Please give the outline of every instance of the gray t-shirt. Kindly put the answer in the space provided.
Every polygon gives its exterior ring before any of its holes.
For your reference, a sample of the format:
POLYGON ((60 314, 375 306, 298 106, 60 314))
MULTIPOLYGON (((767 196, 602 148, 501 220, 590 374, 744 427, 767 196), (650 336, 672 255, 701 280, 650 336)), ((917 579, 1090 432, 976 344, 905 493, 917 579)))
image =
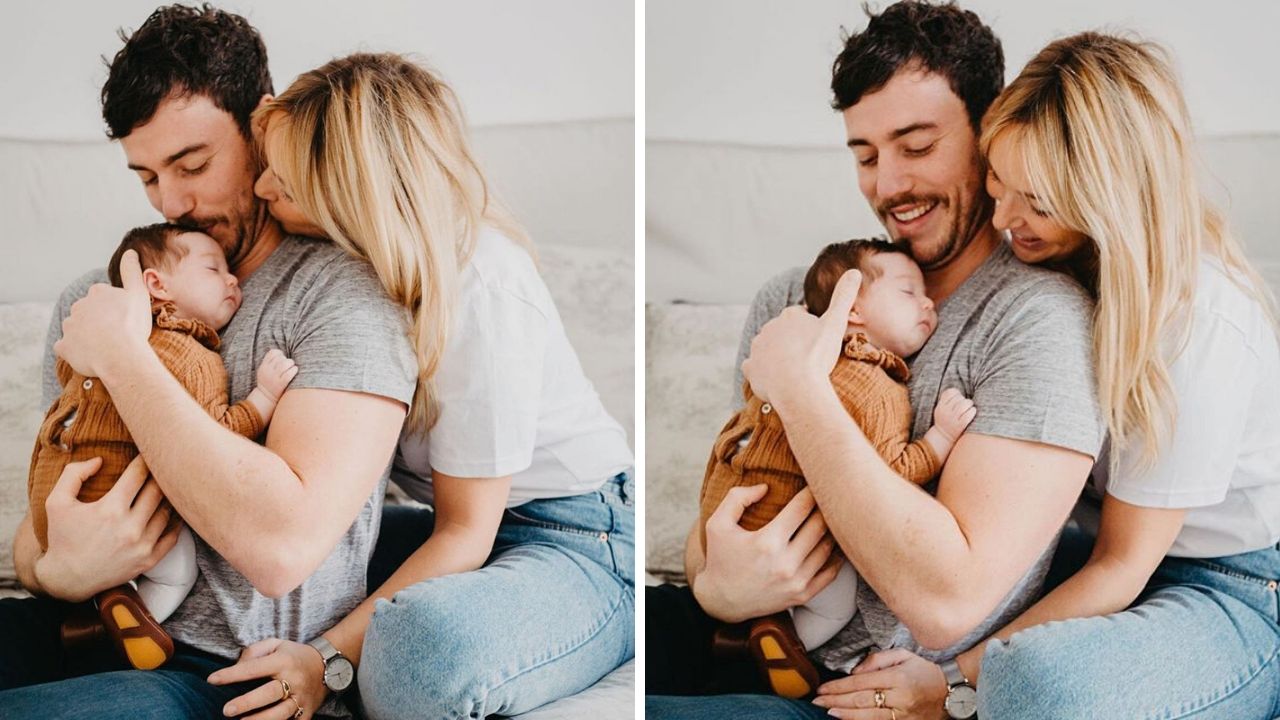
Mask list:
MULTIPOLYGON (((299 369, 289 389, 314 388, 363 392, 411 403, 416 381, 416 361, 408 340, 405 314, 387 298, 370 265, 348 256, 328 242, 287 236, 266 262, 243 283, 243 304, 223 333, 221 352, 229 377, 231 402, 245 398, 254 386, 257 366, 270 349, 277 348, 296 361, 299 369)), ((390 464, 347 531, 317 570, 297 589, 277 601, 259 594, 239 572, 196 535, 196 554, 200 575, 190 595, 163 625, 175 639, 222 657, 234 660, 243 647, 270 636, 306 642, 333 626, 366 598, 366 569, 377 536, 390 464)), ((54 375, 53 343, 61 336, 61 321, 92 284, 106 281, 106 272, 97 269, 76 280, 63 292, 52 318, 45 354, 44 389, 47 404, 61 392, 54 375)))
MULTIPOLYGON (((955 387, 974 400, 979 413, 966 432, 1044 443, 1073 450, 1097 458, 1106 428, 1097 401, 1091 346, 1092 302, 1086 293, 1066 275, 1022 264, 1002 242, 985 262, 938 308, 938 329, 909 365, 913 374, 909 385, 914 417, 913 438, 919 438, 931 427, 933 410, 943 389, 955 387)), ((865 582, 859 583, 857 602, 859 615, 829 642, 814 651, 815 658, 831 669, 847 670, 871 647, 906 647, 932 660, 946 659, 968 649, 1016 617, 1038 598, 1056 541, 1047 548, 991 615, 956 645, 940 652, 921 649, 865 582)), ((746 322, 738 357, 736 387, 742 387, 741 364, 760 328, 783 309, 802 300, 805 268, 795 268, 773 277, 756 295, 746 322)), ((936 482, 925 489, 936 492, 936 482)))

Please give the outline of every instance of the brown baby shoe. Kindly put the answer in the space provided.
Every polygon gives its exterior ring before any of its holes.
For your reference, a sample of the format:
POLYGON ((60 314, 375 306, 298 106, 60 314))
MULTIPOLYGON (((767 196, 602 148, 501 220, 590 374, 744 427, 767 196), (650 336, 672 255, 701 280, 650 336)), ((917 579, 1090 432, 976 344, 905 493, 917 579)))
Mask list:
POLYGON ((173 640, 151 615, 135 589, 126 584, 99 593, 96 597, 99 615, 109 638, 134 669, 151 670, 161 666, 171 658, 174 652, 173 640))
POLYGON ((814 695, 820 682, 818 671, 809 659, 803 646, 796 633, 790 613, 781 612, 752 621, 748 639, 749 650, 754 657, 763 678, 774 693, 782 697, 796 699, 807 698, 814 695))

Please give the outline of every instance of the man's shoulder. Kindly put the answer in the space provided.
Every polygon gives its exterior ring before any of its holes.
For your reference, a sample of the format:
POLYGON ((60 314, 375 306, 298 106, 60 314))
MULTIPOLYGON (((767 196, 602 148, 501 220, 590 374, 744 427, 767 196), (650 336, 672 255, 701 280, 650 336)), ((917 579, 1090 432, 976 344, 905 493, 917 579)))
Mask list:
POLYGON ((980 298, 973 309, 979 316, 973 325, 974 329, 984 328, 991 330, 1000 327, 1023 326, 1029 323, 1043 326, 1044 330, 1051 333, 1059 331, 1063 325, 1087 328, 1091 322, 1094 302, 1090 295, 1076 280, 1065 273, 1025 264, 1010 256, 1009 261, 997 267, 995 271, 985 276, 977 289, 980 298))
POLYGON ((765 281, 757 292, 753 300, 753 306, 765 306, 781 308, 800 302, 803 298, 803 292, 804 278, 809 268, 802 266, 797 266, 783 270, 765 281))
POLYGON ((58 303, 59 308, 67 307, 87 294, 91 286, 95 284, 106 284, 110 282, 106 268, 96 268, 85 272, 65 286, 60 295, 58 303))

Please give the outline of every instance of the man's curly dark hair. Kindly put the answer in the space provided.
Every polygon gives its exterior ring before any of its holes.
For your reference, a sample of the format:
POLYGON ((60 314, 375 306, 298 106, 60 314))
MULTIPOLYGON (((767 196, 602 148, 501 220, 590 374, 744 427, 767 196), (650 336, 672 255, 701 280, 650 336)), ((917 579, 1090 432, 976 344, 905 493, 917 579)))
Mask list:
POLYGON ((954 2, 936 4, 921 0, 901 0, 876 15, 864 4, 870 22, 864 31, 846 36, 843 50, 835 60, 832 72, 833 108, 842 111, 854 105, 865 95, 880 90, 901 68, 913 64, 947 79, 953 92, 963 101, 975 132, 979 129, 985 111, 1002 90, 1004 83, 1004 59, 1000 42, 974 12, 960 9, 954 2))
POLYGON ((202 95, 233 116, 245 138, 251 137, 250 116, 262 95, 273 93, 265 46, 258 32, 241 16, 214 8, 207 3, 199 7, 172 5, 159 7, 131 36, 121 29, 119 35, 126 45, 107 64, 110 72, 101 92, 102 110, 109 139, 122 139, 153 117, 160 102, 176 93, 180 96, 202 95))

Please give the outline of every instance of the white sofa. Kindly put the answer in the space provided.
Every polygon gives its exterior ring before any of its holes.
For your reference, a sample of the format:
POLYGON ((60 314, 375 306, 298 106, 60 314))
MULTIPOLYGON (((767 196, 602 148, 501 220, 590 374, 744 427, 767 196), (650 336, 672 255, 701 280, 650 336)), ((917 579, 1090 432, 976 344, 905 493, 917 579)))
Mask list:
MULTIPOLYGON (((646 149, 646 325, 645 332, 646 436, 645 440, 646 566, 649 582, 683 580, 682 543, 696 516, 698 492, 714 437, 727 419, 733 394, 733 365, 749 303, 762 282, 783 269, 810 263, 820 248, 833 241, 884 233, 857 190, 853 159, 834 139, 831 147, 780 147, 650 140, 646 149)), ((1280 196, 1280 135, 1204 138, 1201 145, 1208 191, 1222 207, 1273 290, 1280 289, 1280 206, 1274 199, 1280 196)))
MULTIPOLYGON (((539 251, 539 264, 586 371, 609 410, 634 437, 634 123, 627 119, 478 129, 474 134, 475 146, 495 188, 529 230, 539 251)), ((64 285, 90 268, 103 266, 126 229, 157 220, 132 173, 125 169, 122 150, 106 141, 79 143, 32 142, 0 138, 0 213, 8 261, 0 266, 0 559, 0 593, 16 594, 10 541, 26 506, 27 470, 35 434, 44 411, 39 402, 41 353, 53 303, 64 285)), ((628 663, 585 692, 522 715, 525 720, 627 718, 634 716, 634 663, 628 663)))

